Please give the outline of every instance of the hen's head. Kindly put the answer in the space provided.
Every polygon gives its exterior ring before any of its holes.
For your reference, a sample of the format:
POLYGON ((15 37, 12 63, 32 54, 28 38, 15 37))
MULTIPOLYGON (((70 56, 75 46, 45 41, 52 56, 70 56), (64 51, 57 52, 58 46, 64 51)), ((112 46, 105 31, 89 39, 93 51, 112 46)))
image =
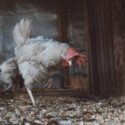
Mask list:
POLYGON ((76 64, 80 67, 81 67, 82 63, 84 66, 85 62, 86 55, 81 54, 74 49, 73 48, 69 48, 66 53, 64 57, 63 56, 62 66, 65 67, 73 65, 72 64, 72 60, 74 59, 76 64))

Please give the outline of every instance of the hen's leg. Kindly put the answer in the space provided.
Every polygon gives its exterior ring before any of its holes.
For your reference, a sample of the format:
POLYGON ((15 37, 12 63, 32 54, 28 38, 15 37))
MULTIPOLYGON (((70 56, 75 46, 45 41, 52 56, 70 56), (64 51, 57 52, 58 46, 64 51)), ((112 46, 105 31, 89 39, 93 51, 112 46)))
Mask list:
POLYGON ((52 78, 48 78, 50 79, 48 80, 46 85, 43 87, 46 88, 48 90, 51 86, 53 83, 53 79, 52 78))
POLYGON ((33 106, 37 106, 36 105, 33 95, 31 91, 31 89, 27 88, 26 88, 30 98, 33 105, 33 106))

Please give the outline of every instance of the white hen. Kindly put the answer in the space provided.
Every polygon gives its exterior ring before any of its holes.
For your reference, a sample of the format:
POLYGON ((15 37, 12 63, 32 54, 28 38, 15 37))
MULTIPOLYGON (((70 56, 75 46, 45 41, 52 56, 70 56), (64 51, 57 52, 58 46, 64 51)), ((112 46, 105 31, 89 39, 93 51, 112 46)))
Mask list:
POLYGON ((52 39, 45 38, 42 36, 41 36, 34 38, 29 38, 31 30, 31 21, 27 19, 25 20, 23 19, 19 22, 21 23, 17 23, 13 31, 13 33, 14 39, 17 45, 16 44, 15 52, 19 69, 21 73, 24 80, 24 83, 29 95, 32 102, 35 107, 35 101, 32 94, 31 90, 34 84, 38 82, 41 82, 48 79, 51 76, 63 66, 68 66, 68 63, 71 62, 71 59, 74 58, 76 59, 76 63, 80 65, 80 64, 85 62, 84 61, 83 55, 82 55, 77 52, 72 48, 70 48, 68 44, 58 42, 52 39))

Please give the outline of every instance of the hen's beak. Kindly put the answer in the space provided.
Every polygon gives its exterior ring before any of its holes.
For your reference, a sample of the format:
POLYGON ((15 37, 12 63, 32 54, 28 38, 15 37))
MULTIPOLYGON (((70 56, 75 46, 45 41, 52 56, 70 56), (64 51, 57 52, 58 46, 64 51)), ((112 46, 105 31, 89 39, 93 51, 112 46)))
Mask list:
POLYGON ((72 60, 68 60, 69 67, 70 66, 72 66, 72 60))

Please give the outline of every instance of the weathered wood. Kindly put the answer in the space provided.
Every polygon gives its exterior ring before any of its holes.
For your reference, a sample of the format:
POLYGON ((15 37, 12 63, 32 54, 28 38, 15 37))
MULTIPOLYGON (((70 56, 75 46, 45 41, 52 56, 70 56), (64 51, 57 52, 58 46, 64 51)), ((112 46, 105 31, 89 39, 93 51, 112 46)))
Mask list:
MULTIPOLYGON (((87 97, 90 95, 87 93, 83 91, 85 90, 81 89, 62 89, 56 90, 58 89, 53 90, 55 89, 51 90, 53 89, 48 90, 40 89, 33 89, 33 91, 32 91, 34 95, 39 96, 37 95, 42 96, 64 96, 79 97, 87 97)), ((12 93, 18 95, 24 94, 27 94, 27 91, 25 90, 21 90, 17 92, 12 93)))
POLYGON ((125 94, 125 54, 124 56, 125 52, 125 24, 124 26, 125 22, 125 1, 123 0, 112 0, 112 9, 113 19, 112 17, 113 21, 113 27, 114 33, 113 31, 114 47, 114 54, 115 64, 116 76, 116 80, 118 84, 118 89, 121 94, 125 94))
POLYGON ((88 0, 87 3, 88 9, 89 33, 90 37, 89 48, 89 57, 90 75, 90 92, 93 94, 99 95, 103 95, 107 96, 108 95, 117 94, 117 85, 115 79, 115 73, 114 56, 113 49, 114 51, 113 42, 113 34, 112 15, 111 4, 112 4, 110 0, 92 0, 94 1, 88 0))

